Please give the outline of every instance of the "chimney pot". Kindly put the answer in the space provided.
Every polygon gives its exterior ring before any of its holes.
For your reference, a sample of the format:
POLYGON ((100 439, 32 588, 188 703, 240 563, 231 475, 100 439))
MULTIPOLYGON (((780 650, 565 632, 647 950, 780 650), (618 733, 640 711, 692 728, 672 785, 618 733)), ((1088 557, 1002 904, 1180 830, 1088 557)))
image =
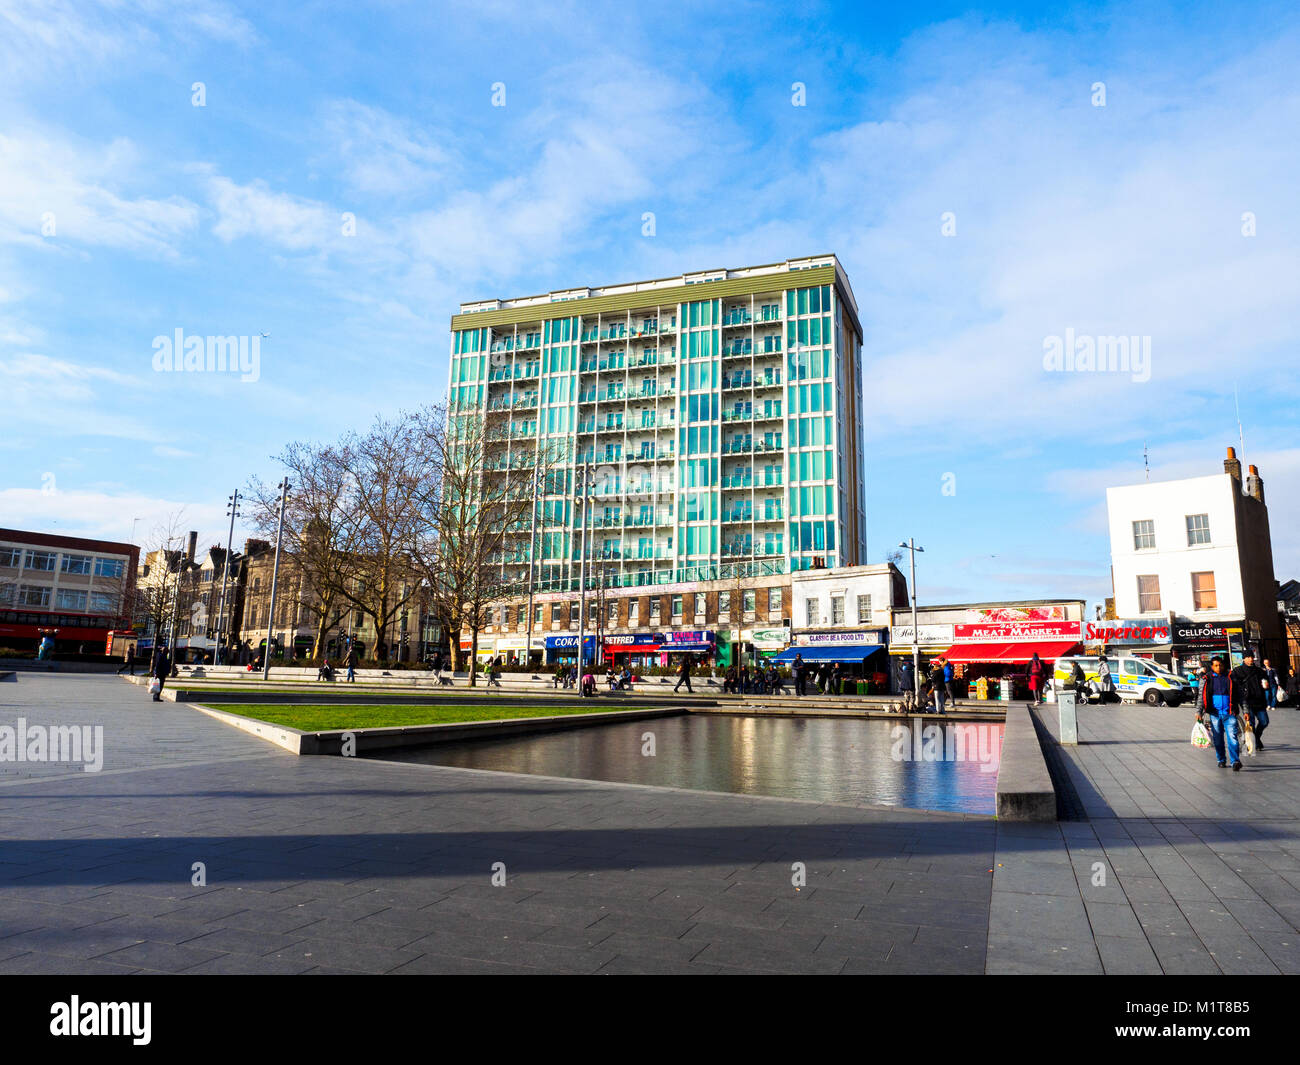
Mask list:
POLYGON ((1249 474, 1254 476, 1258 476, 1258 471, 1255 465, 1252 464, 1248 466, 1248 470, 1249 474))
POLYGON ((1227 459, 1235 459, 1236 455, 1235 448, 1230 445, 1227 449, 1227 459))

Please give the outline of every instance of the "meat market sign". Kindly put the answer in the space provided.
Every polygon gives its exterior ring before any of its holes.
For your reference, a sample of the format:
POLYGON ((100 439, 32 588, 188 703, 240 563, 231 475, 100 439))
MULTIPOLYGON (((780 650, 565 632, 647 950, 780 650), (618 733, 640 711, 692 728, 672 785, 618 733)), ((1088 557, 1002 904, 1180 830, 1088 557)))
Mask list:
POLYGON ((1169 623, 1138 619, 1134 620, 1110 620, 1085 623, 1085 642, 1131 646, 1171 644, 1173 637, 1173 629, 1169 623))
POLYGON ((954 643, 994 643, 1063 642, 1080 640, 1081 624, 1076 621, 1005 621, 954 625, 954 643))

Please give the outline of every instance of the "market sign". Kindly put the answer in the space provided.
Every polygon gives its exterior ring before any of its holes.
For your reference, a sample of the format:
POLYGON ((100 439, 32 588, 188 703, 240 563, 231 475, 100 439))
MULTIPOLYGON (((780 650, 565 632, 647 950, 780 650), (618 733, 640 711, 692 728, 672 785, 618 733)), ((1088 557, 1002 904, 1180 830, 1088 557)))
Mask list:
POLYGON ((797 646, 836 646, 866 644, 879 644, 884 642, 885 630, 879 629, 870 630, 800 633, 795 634, 794 641, 797 646))
MULTIPOLYGON (((954 625, 949 623, 923 624, 918 627, 919 637, 918 643, 922 645, 941 644, 948 645, 954 642, 954 625)), ((894 646, 905 644, 910 646, 913 642, 913 627, 909 625, 892 626, 889 630, 889 643, 894 646)))
POLYGON ((661 634, 662 643, 666 646, 671 646, 681 644, 713 644, 716 635, 711 631, 697 630, 688 630, 686 631, 670 631, 661 634))
POLYGON ((1148 620, 1137 619, 1135 620, 1110 620, 1085 623, 1084 640, 1089 643, 1100 643, 1113 645, 1136 646, 1155 644, 1169 644, 1172 640, 1172 626, 1166 622, 1155 622, 1148 620))
POLYGON ((954 625, 954 643, 983 643, 1000 642, 1007 643, 1080 641, 1081 625, 1079 621, 1005 621, 954 625))

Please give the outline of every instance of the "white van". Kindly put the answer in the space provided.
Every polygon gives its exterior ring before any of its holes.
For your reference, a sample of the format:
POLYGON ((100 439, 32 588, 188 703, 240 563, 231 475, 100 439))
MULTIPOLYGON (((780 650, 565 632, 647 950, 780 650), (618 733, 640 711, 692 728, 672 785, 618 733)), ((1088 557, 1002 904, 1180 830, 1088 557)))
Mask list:
MULTIPOLYGON (((1193 696, 1192 689, 1184 679, 1149 660, 1130 655, 1118 655, 1107 659, 1115 693, 1123 699, 1140 700, 1151 706, 1164 704, 1174 707, 1191 700, 1193 696)), ((1057 691, 1068 688, 1075 662, 1080 666, 1089 690, 1096 692, 1099 675, 1099 659, 1095 656, 1075 656, 1056 660, 1053 677, 1057 691)))

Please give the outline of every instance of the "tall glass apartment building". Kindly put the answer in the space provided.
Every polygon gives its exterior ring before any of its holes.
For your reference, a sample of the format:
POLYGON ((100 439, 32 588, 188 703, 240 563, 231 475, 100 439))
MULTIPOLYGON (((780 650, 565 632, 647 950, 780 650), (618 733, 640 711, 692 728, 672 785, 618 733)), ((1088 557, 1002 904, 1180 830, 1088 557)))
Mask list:
POLYGON ((536 592, 577 591, 582 553, 607 587, 635 587, 780 574, 820 566, 854 565, 866 562, 861 353, 862 331, 848 278, 834 255, 598 288, 563 290, 529 298, 468 303, 453 317, 448 405, 453 415, 482 417, 490 442, 484 477, 533 479, 538 452, 559 457, 537 484, 535 518, 512 532, 499 558, 504 584, 527 588, 530 565, 536 592), (594 498, 586 514, 574 503, 580 466, 595 467, 594 498))

